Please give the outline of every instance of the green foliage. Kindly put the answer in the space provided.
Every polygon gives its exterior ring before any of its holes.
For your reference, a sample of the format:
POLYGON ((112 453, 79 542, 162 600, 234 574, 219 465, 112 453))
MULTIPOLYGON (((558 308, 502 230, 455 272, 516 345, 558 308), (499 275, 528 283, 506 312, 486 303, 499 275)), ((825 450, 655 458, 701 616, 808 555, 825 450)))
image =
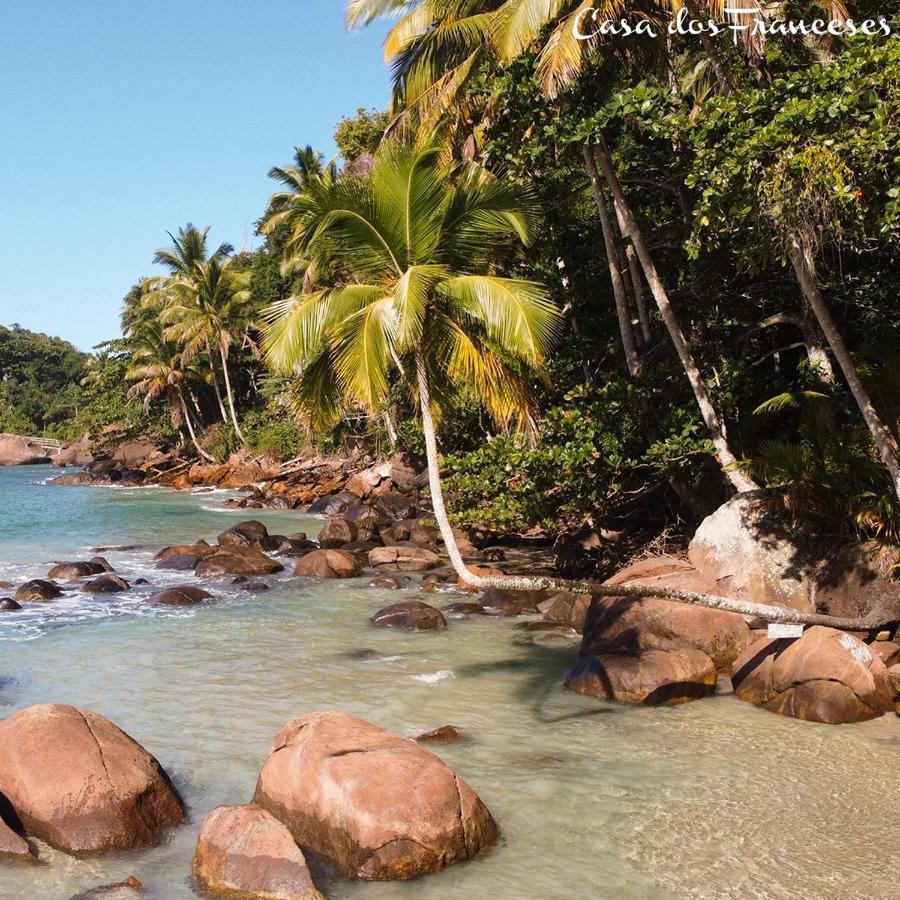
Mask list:
POLYGON ((334 138, 343 159, 348 163, 353 163, 362 157, 374 155, 382 141, 384 133, 390 121, 387 112, 360 107, 355 116, 342 119, 337 125, 334 138))

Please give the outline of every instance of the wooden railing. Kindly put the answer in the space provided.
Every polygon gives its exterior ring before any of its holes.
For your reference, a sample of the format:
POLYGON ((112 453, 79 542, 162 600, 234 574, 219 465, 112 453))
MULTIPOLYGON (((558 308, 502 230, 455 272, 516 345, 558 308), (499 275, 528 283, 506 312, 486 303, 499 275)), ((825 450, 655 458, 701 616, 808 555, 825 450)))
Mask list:
POLYGON ((59 452, 66 446, 65 442, 57 440, 38 437, 34 437, 26 436, 24 439, 30 444, 47 451, 54 451, 59 452))

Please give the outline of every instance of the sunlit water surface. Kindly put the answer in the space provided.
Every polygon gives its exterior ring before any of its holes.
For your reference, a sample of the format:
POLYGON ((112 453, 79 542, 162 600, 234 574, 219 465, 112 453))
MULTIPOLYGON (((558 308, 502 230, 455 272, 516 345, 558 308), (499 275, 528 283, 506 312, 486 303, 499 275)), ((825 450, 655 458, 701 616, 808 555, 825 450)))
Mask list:
MULTIPOLYGON (((319 883, 329 898, 491 898, 887 898, 900 898, 897 784, 900 773, 900 724, 893 715, 864 725, 835 728, 801 723, 756 710, 726 694, 676 708, 639 709, 607 705, 567 693, 561 684, 578 646, 565 637, 525 632, 509 620, 454 619, 445 633, 414 635, 373 628, 367 618, 399 594, 368 589, 367 582, 314 582, 282 575, 268 580, 275 589, 252 597, 226 580, 212 585, 219 602, 197 609, 160 612, 146 606, 146 589, 111 598, 77 595, 0 617, 0 716, 38 702, 55 701, 85 706, 114 720, 156 756, 173 777, 189 808, 189 823, 169 833, 161 848, 80 861, 42 847, 43 867, 0 866, 0 899, 61 900, 80 890, 136 874, 153 900, 195 897, 188 873, 199 826, 212 807, 249 801, 265 750, 286 720, 310 710, 339 708, 408 736, 451 722, 469 734, 469 741, 435 749, 477 790, 504 829, 501 845, 484 858, 411 883, 355 884, 318 869, 319 883)), ((61 488, 44 485, 47 469, 0 469, 0 580, 44 576, 53 560, 82 558, 96 545, 140 544, 141 549, 106 554, 121 574, 170 584, 185 577, 152 569, 151 554, 162 544, 210 538, 248 514, 222 508, 223 492, 189 496, 152 489, 61 488)), ((280 533, 317 530, 317 520, 291 513, 262 512, 257 516, 280 533)))

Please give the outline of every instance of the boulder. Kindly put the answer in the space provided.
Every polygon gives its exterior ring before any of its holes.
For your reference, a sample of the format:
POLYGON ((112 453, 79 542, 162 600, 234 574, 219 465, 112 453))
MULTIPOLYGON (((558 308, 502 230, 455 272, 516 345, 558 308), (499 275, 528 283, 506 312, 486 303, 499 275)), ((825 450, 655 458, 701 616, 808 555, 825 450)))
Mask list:
POLYGON ((896 663, 888 668, 888 674, 891 679, 894 691, 895 698, 900 696, 900 663, 896 663))
POLYGON ((86 583, 81 586, 82 591, 88 593, 102 594, 115 593, 126 591, 130 589, 130 584, 123 578, 114 574, 107 573, 99 576, 86 583))
POLYGON ((369 552, 368 557, 369 565, 375 568, 385 568, 398 571, 424 571, 441 566, 441 559, 434 551, 407 544, 396 544, 392 546, 377 547, 369 552))
POLYGON ((15 600, 21 602, 37 602, 49 600, 62 596, 63 592, 57 585, 42 579, 35 579, 25 583, 18 588, 15 594, 15 600))
POLYGON ((415 740, 421 743, 435 743, 442 744, 453 743, 464 740, 465 736, 461 731, 454 726, 448 724, 417 736, 415 740))
POLYGON ((307 513, 315 515, 332 516, 336 516, 341 514, 351 506, 357 503, 359 499, 357 495, 348 491, 342 491, 342 492, 321 498, 309 506, 307 513))
POLYGON ((832 628, 814 626, 806 629, 801 638, 759 641, 749 647, 735 662, 732 680, 737 698, 777 713, 805 720, 834 724, 857 722, 877 717, 893 708, 894 687, 887 669, 881 659, 856 637, 832 628))
POLYGON ((401 584, 399 580, 391 575, 382 574, 377 576, 369 582, 369 586, 372 587, 385 590, 397 590, 401 588, 401 584))
POLYGON ((112 573, 115 571, 111 564, 102 556, 94 556, 87 562, 91 565, 97 568, 99 572, 112 573))
MULTIPOLYGON (((633 653, 648 650, 676 650, 692 648, 704 652, 719 669, 729 666, 750 643, 750 628, 739 614, 651 597, 632 598, 596 596, 591 602, 584 626, 581 656, 595 656, 619 652, 633 653)), ((668 557, 659 557, 640 561, 623 569, 606 583, 640 586, 650 585, 716 595, 720 593, 717 586, 709 582, 687 563, 668 557)))
POLYGON ((192 866, 194 877, 202 888, 213 893, 236 893, 280 900, 321 900, 322 896, 315 886, 302 853, 287 828, 265 810, 253 804, 243 806, 219 807, 208 815, 202 826, 192 866))
POLYGON ((329 859, 345 876, 369 880, 407 879, 442 869, 449 864, 472 858, 495 845, 499 831, 489 811, 463 779, 453 773, 442 760, 413 740, 399 737, 376 726, 342 712, 316 712, 294 719, 280 732, 266 756, 253 799, 286 825, 299 845, 329 859))
POLYGON ((113 455, 113 461, 119 463, 127 470, 137 470, 140 466, 152 461, 159 461, 165 454, 159 445, 149 438, 140 438, 124 442, 118 445, 113 455))
POLYGON ((404 601, 384 608, 375 613, 371 618, 372 623, 380 626, 411 631, 443 631, 446 627, 446 620, 440 611, 421 601, 404 601))
POLYGON ((0 437, 0 466, 11 466, 44 464, 50 462, 50 457, 47 451, 39 446, 32 443, 24 437, 12 434, 2 433, 0 437))
POLYGON ((53 457, 52 461, 53 467, 85 466, 90 464, 94 459, 91 449, 90 435, 86 433, 77 441, 66 446, 53 457))
POLYGON ((698 649, 669 650, 652 650, 631 654, 611 654, 583 657, 566 679, 565 686, 574 692, 612 701, 641 704, 677 704, 713 694, 716 686, 716 669, 711 659, 698 649))
POLYGON ((479 603, 469 602, 452 602, 441 607, 442 612, 452 616, 483 615, 485 611, 483 606, 479 603))
POLYGON ((194 544, 188 545, 177 545, 166 547, 156 553, 154 557, 155 561, 163 561, 172 557, 189 555, 202 559, 212 555, 218 548, 210 545, 205 541, 201 540, 194 544))
POLYGON ((104 571, 103 567, 97 564, 90 562, 78 561, 80 562, 66 562, 57 564, 48 572, 47 577, 49 579, 66 582, 75 580, 87 576, 99 574, 104 571))
POLYGON ((93 475, 87 472, 79 472, 77 473, 68 473, 57 476, 49 480, 49 484, 65 486, 81 486, 93 484, 95 480, 93 475))
POLYGON ((266 526, 261 522, 254 520, 247 520, 233 526, 218 536, 218 544, 223 545, 248 545, 261 546, 266 542, 269 536, 266 526))
POLYGON ((282 564, 272 559, 254 546, 225 545, 218 547, 212 555, 202 560, 195 570, 198 577, 214 577, 226 575, 240 575, 255 576, 271 574, 282 571, 284 568, 282 564))
POLYGON ((809 527, 791 519, 780 496, 761 491, 752 491, 736 495, 702 522, 689 546, 690 563, 710 582, 716 585, 720 594, 750 601, 783 606, 805 612, 815 612, 812 590, 813 579, 823 553, 822 541, 809 527))
POLYGON ((393 455, 389 461, 389 478, 395 489, 402 494, 413 494, 427 484, 427 476, 426 463, 424 458, 413 454, 402 452, 393 455))
POLYGON ((318 578, 352 578, 361 574, 361 567, 359 562, 353 554, 340 550, 317 550, 305 555, 298 560, 293 573, 299 576, 318 578))
POLYGON ((407 496, 392 492, 384 494, 377 499, 373 506, 374 512, 384 519, 394 521, 407 520, 415 518, 417 514, 417 506, 415 501, 407 496))
POLYGON ((318 538, 319 546, 324 549, 333 549, 341 547, 345 544, 356 541, 358 537, 358 530, 355 523, 339 516, 328 518, 318 538))
POLYGON ((568 627, 580 633, 584 631, 584 625, 592 599, 591 595, 569 592, 557 592, 538 603, 538 610, 542 615, 545 622, 568 627))
POLYGON ((879 657, 888 668, 900 662, 900 644, 888 641, 877 641, 869 645, 872 652, 879 657))
POLYGON ((157 846, 161 829, 179 824, 185 818, 181 799, 157 760, 109 720, 92 712, 61 704, 44 704, 28 708, 0 722, 0 793, 8 800, 27 833, 70 853, 87 853, 157 846))
POLYGON ((14 831, 0 817, 0 861, 7 859, 13 859, 30 860, 34 858, 33 851, 26 840, 14 831))
POLYGON ((900 580, 895 575, 896 556, 873 542, 849 544, 827 555, 825 562, 817 571, 811 585, 811 600, 818 612, 838 617, 861 618, 873 617, 884 620, 900 620, 900 580))
POLYGON ((196 568, 206 557, 187 553, 182 554, 175 554, 160 560, 156 563, 155 568, 167 571, 194 571, 196 568))
POLYGON ((197 587, 188 585, 183 585, 165 589, 155 593, 150 598, 150 603, 173 606, 182 606, 198 604, 208 599, 212 599, 213 595, 197 587))
POLYGON ((484 592, 481 603, 484 614, 492 616, 514 617, 538 612, 538 604, 548 598, 546 592, 540 591, 517 590, 489 588, 484 592))
POLYGON ((11 598, 0 598, 0 612, 14 611, 21 610, 21 605, 11 598))

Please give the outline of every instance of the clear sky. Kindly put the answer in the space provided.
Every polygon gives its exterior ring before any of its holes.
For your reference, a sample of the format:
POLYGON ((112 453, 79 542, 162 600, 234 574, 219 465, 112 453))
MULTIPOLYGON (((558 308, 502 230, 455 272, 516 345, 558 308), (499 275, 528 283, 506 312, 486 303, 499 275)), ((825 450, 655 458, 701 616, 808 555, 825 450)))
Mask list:
POLYGON ((152 252, 167 241, 165 232, 190 221, 199 226, 212 225, 212 240, 254 245, 253 222, 259 218, 275 185, 265 176, 271 165, 289 162, 295 145, 311 144, 330 156, 335 150, 332 138, 335 123, 361 106, 385 106, 389 96, 388 76, 381 53, 384 27, 347 34, 343 27, 344 0, 0 0, 0 322, 60 335, 83 349, 117 335, 120 299, 139 277, 153 273, 152 252))

